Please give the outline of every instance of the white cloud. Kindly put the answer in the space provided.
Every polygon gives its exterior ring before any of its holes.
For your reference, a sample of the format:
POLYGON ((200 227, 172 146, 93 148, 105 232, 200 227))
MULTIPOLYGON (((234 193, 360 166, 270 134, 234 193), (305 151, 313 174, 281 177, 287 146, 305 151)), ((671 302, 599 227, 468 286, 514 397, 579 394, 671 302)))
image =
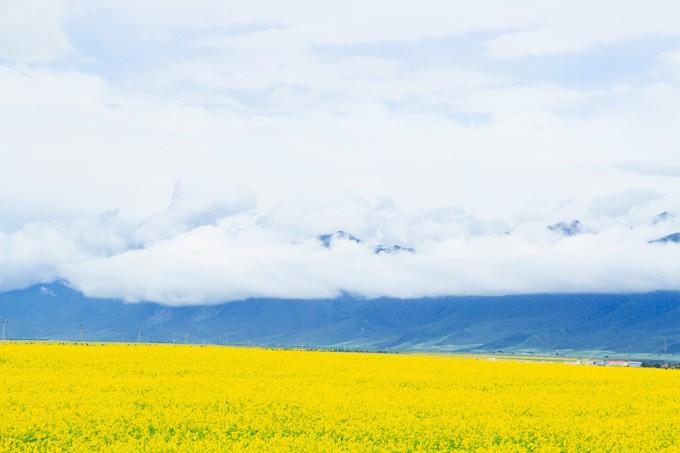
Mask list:
MULTIPOLYGON (((671 36, 679 34, 680 16, 677 3, 669 0, 656 0, 648 2, 624 2, 609 0, 594 3, 583 0, 565 3, 528 0, 510 3, 498 0, 479 1, 475 3, 428 0, 415 5, 402 1, 389 1, 322 3, 307 0, 289 1, 284 4, 268 1, 235 2, 205 1, 200 3, 184 0, 143 2, 100 0, 83 6, 90 13, 103 12, 111 19, 143 28, 156 37, 173 29, 210 30, 245 27, 249 33, 248 42, 262 49, 306 45, 351 45, 360 43, 414 41, 477 32, 493 33, 499 35, 489 41, 489 50, 493 56, 505 58, 581 51, 599 45, 653 36, 671 36)), ((226 29, 231 35, 235 30, 226 29)))
POLYGON ((149 244, 161 239, 171 238, 179 234, 204 225, 211 225, 223 218, 246 211, 255 209, 256 205, 255 195, 236 187, 228 188, 215 183, 211 184, 204 179, 196 180, 184 180, 176 181, 171 202, 167 209, 144 220, 135 232, 135 238, 145 244, 149 244), (216 187, 222 189, 216 191, 216 187))
POLYGON ((80 262, 99 257, 105 257, 124 252, 130 245, 127 236, 128 229, 120 220, 116 212, 108 212, 97 216, 65 221, 35 222, 26 224, 20 229, 11 233, 0 233, 0 291, 20 288, 41 282, 46 283, 63 278, 60 268, 67 263, 80 262))
POLYGON ((632 161, 620 162, 616 164, 617 167, 623 170, 649 175, 672 177, 680 177, 680 162, 675 160, 666 161, 644 160, 639 160, 637 161, 632 161))
POLYGON ((50 62, 62 58, 72 50, 68 37, 62 28, 62 23, 64 12, 62 2, 58 0, 4 0, 0 5, 0 60, 4 59, 14 62, 37 63, 50 62))
POLYGON ((647 246, 647 241, 680 228, 671 221, 652 227, 649 220, 664 210, 680 212, 677 192, 680 88, 677 69, 678 6, 669 2, 482 2, 366 3, 174 1, 69 1, 61 2, 4 2, 0 11, 0 290, 63 278, 90 294, 184 303, 251 297, 329 297, 344 289, 369 296, 542 291, 635 290, 679 287, 671 268, 678 249, 647 246), (367 244, 326 251, 314 239, 316 235, 344 229, 363 238, 367 244), (598 235, 564 240, 546 230, 545 225, 578 219, 598 235), (594 65, 584 52, 603 51, 602 80, 583 80, 571 69, 594 65), (378 244, 414 246, 416 254, 374 255, 370 248, 378 244), (644 59, 607 53, 607 46, 640 43, 644 59))
POLYGON ((680 201, 656 197, 645 191, 622 192, 581 204, 592 208, 580 220, 595 233, 565 238, 545 228, 551 219, 568 219, 574 208, 567 206, 534 214, 534 220, 517 220, 511 229, 504 220, 483 220, 460 209, 404 210, 388 199, 371 201, 355 197, 337 197, 328 205, 293 200, 261 213, 247 193, 231 189, 218 205, 206 203, 200 187, 188 185, 176 190, 175 202, 167 210, 135 225, 125 222, 115 211, 81 219, 28 224, 16 232, 0 235, 0 289, 7 290, 63 278, 91 297, 120 297, 130 301, 151 300, 173 305, 222 302, 257 297, 332 298, 344 291, 368 297, 416 297, 455 294, 497 294, 543 292, 614 292, 680 288, 675 269, 680 247, 651 245, 647 242, 680 229, 678 216, 656 224, 651 222, 662 206, 680 210, 680 201), (363 242, 337 240, 330 249, 323 247, 317 235, 342 229, 359 236, 363 242), (414 247, 415 253, 375 254, 377 245, 414 247), (197 195, 201 203, 183 205, 197 195), (137 244, 140 237, 147 238, 142 248, 137 244), (603 212, 615 217, 600 217, 603 212))
POLYGON ((492 55, 502 58, 507 58, 577 52, 597 46, 654 36, 677 36, 680 32, 680 16, 677 3, 672 1, 626 2, 608 0, 595 2, 579 1, 566 3, 542 2, 543 6, 538 8, 536 22, 529 27, 502 34, 489 43, 489 49, 492 55))
POLYGON ((332 298, 344 291, 369 297, 414 297, 456 294, 505 294, 509 293, 647 291, 657 289, 680 289, 676 274, 678 247, 648 245, 647 240, 656 230, 631 231, 627 228, 613 227, 604 233, 567 238, 554 237, 543 241, 515 235, 499 235, 462 239, 448 239, 428 245, 415 253, 375 254, 371 245, 339 240, 329 251, 313 238, 300 242, 285 241, 278 235, 256 226, 237 232, 218 226, 204 226, 141 250, 132 250, 116 256, 85 261, 66 266, 63 273, 75 287, 90 295, 100 297, 123 297, 130 301, 156 300, 171 304, 215 303, 252 297, 332 298))
POLYGON ((620 217, 628 215, 634 208, 642 207, 651 201, 661 199, 662 195, 653 190, 643 189, 631 189, 618 193, 605 195, 594 200, 591 205, 591 212, 595 215, 614 217, 620 217))

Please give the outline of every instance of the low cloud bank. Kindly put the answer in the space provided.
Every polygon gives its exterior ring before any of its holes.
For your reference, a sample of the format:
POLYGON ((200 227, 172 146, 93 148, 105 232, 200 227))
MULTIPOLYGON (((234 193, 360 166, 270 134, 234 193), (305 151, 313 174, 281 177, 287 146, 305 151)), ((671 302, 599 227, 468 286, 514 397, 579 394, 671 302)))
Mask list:
POLYGON ((659 290, 680 290, 680 244, 649 244, 652 240, 680 230, 680 219, 668 211, 660 218, 657 213, 668 200, 651 191, 629 191, 595 198, 580 220, 585 227, 572 236, 547 227, 555 222, 575 220, 565 217, 571 208, 547 210, 543 217, 483 220, 459 207, 415 211, 400 210, 389 198, 369 201, 347 195, 323 204, 293 200, 261 212, 251 192, 234 189, 209 196, 202 190, 179 184, 168 208, 132 226, 115 211, 76 220, 30 223, 11 233, 0 233, 0 290, 4 291, 62 279, 89 296, 120 298, 130 301, 154 301, 172 305, 214 303, 253 298, 333 298, 345 292, 368 298, 385 296, 405 298, 450 295, 485 295, 552 292, 635 292, 659 290), (339 235, 326 247, 317 236, 341 229, 361 238, 361 243, 339 235), (391 253, 375 253, 382 248, 391 253))
POLYGON ((270 232, 259 230, 231 234, 220 227, 205 226, 141 250, 134 250, 110 257, 98 258, 66 266, 62 274, 85 294, 100 297, 122 297, 128 300, 153 300, 173 304, 187 304, 236 300, 252 297, 309 298, 332 298, 344 291, 368 297, 390 296, 403 298, 461 294, 498 294, 552 292, 633 292, 660 289, 680 289, 677 267, 680 247, 649 245, 639 237, 623 240, 615 231, 603 237, 587 235, 543 243, 509 235, 447 240, 427 245, 424 251, 377 254, 367 245, 347 240, 337 241, 331 249, 323 248, 315 238, 301 243, 280 242, 270 232))

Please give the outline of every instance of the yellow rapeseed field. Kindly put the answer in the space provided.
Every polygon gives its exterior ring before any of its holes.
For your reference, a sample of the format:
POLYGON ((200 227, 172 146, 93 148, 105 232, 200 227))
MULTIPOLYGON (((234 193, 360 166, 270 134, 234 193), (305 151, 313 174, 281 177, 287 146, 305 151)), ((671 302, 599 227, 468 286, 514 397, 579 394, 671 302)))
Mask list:
POLYGON ((0 449, 4 451, 244 451, 547 451, 680 451, 680 372, 654 369, 623 369, 437 356, 393 355, 291 351, 188 346, 13 344, 0 344, 0 449))

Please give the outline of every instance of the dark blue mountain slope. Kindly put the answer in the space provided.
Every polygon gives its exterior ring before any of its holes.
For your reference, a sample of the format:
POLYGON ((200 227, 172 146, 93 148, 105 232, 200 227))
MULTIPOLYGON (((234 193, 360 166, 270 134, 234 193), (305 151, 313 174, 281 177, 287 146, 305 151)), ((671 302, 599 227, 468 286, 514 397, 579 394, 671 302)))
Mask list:
POLYGON ((680 243, 680 232, 676 233, 673 233, 657 239, 648 242, 651 244, 659 244, 676 243, 680 243))
POLYGON ((153 303, 125 303, 119 300, 89 298, 63 284, 56 283, 0 294, 0 316, 7 318, 7 334, 9 338, 79 339, 81 323, 85 340, 114 341, 136 341, 141 332, 142 341, 247 344, 395 349, 407 350, 474 351, 517 351, 594 350, 643 353, 680 352, 680 293, 670 292, 619 295, 613 294, 544 294, 486 297, 449 297, 402 300, 385 298, 368 300, 345 296, 332 300, 289 300, 259 299, 204 306, 171 307, 153 303))

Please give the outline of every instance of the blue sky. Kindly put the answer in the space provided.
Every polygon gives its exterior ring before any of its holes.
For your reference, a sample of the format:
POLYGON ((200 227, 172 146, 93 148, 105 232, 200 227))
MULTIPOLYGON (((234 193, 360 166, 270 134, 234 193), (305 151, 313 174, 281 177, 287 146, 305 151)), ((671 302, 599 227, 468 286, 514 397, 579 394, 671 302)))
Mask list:
POLYGON ((680 141, 680 7, 674 2, 500 2, 294 2, 9 0, 0 5, 0 280, 0 291, 61 278, 92 295, 189 303, 257 296, 331 297, 344 289, 367 295, 417 296, 456 293, 504 293, 541 291, 680 289, 674 266, 678 250, 646 247, 648 240, 680 229, 676 220, 652 226, 649 220, 663 210, 679 213, 680 141), (340 229, 350 231, 371 244, 400 244, 417 249, 414 255, 378 259, 364 250, 321 250, 314 237, 340 229), (567 240, 545 234, 545 224, 579 218, 598 234, 567 240), (195 275, 194 284, 175 282, 172 275, 195 275), (357 266, 374 277, 366 280, 350 271, 357 266), (622 267, 629 257, 641 257, 638 267, 622 267), (507 262, 526 262, 506 276, 507 262))

